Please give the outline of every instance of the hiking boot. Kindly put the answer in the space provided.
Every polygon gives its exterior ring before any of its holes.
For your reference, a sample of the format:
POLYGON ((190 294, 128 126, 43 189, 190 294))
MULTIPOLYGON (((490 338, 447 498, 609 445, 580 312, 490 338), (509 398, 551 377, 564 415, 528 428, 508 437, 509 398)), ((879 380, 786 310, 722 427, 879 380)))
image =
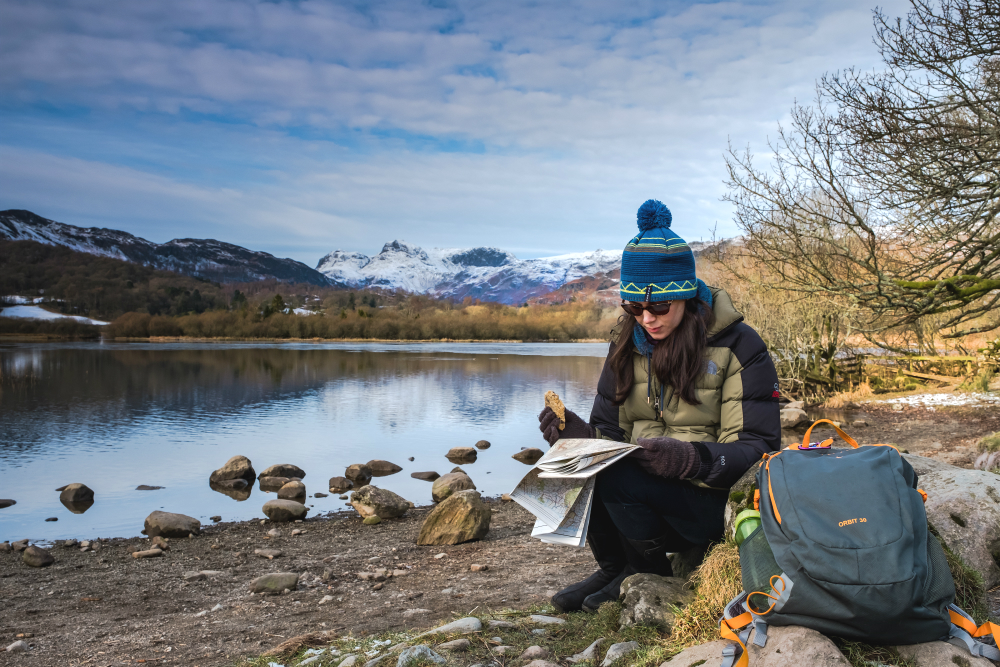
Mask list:
POLYGON ((598 592, 615 579, 621 573, 600 569, 582 581, 564 588, 551 598, 551 603, 558 611, 563 612, 579 611, 587 597, 598 592))
POLYGON ((629 576, 637 573, 630 565, 619 574, 605 586, 596 592, 586 597, 583 601, 581 607, 583 611, 592 613, 596 612, 603 603, 616 600, 620 597, 621 583, 629 576))

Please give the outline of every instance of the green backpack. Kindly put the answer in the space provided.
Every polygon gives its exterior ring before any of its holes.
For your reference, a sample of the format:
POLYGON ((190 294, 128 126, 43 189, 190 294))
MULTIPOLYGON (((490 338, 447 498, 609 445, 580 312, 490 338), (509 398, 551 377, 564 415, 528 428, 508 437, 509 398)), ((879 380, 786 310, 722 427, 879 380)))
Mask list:
POLYGON ((861 446, 829 420, 819 420, 809 428, 802 443, 766 456, 757 473, 756 505, 762 522, 739 546, 743 593, 727 605, 721 624, 722 637, 736 641, 724 651, 723 667, 744 667, 748 661, 746 642, 754 631, 754 645, 765 646, 768 626, 797 625, 842 638, 886 645, 912 644, 938 640, 961 641, 973 654, 1000 661, 1000 649, 975 639, 983 636, 995 643, 1000 639, 1000 626, 989 623, 977 628, 970 617, 953 604, 956 591, 945 553, 928 528, 924 504, 927 495, 917 488, 917 473, 892 445, 861 446), (833 440, 808 444, 813 426, 829 422, 853 449, 832 449, 833 440))

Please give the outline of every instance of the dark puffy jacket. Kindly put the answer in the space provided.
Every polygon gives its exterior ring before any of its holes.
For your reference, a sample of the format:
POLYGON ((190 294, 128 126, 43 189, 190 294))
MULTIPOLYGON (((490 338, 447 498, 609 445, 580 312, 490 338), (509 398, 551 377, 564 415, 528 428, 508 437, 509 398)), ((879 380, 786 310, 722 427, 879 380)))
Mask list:
POLYGON ((712 288, 715 323, 709 333, 705 370, 695 388, 701 405, 691 405, 674 396, 673 387, 662 388, 654 375, 651 396, 663 396, 663 416, 657 415, 652 400, 648 400, 647 359, 634 350, 634 383, 631 393, 621 406, 614 403, 616 380, 608 361, 604 366, 590 419, 599 437, 633 443, 640 437, 666 436, 694 443, 701 457, 701 465, 691 482, 715 488, 728 488, 765 454, 780 449, 779 391, 775 367, 762 339, 743 319, 724 290, 712 288))

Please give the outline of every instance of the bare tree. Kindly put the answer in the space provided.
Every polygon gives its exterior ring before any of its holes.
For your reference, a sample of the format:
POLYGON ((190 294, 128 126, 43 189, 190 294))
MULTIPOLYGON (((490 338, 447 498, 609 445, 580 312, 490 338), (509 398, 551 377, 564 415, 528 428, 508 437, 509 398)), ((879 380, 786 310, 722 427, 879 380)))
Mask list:
POLYGON ((993 310, 1000 302, 1000 5, 993 0, 911 0, 912 9, 905 18, 892 20, 878 10, 874 14, 875 36, 885 67, 877 72, 844 71, 820 79, 815 104, 794 106, 789 127, 780 127, 767 170, 757 167, 749 151, 727 153, 729 200, 736 205, 737 222, 746 236, 745 254, 767 265, 776 287, 849 304, 859 313, 858 328, 869 335, 916 323, 923 316, 945 314, 941 335, 954 338, 1000 328, 1000 318, 993 310))

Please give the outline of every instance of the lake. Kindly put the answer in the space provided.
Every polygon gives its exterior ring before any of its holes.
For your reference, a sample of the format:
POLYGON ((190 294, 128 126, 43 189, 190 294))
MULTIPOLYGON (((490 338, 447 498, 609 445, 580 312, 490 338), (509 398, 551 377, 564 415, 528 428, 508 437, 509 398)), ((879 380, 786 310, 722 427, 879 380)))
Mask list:
POLYGON ((346 508, 336 494, 313 499, 313 492, 328 493, 328 478, 343 475, 347 465, 383 458, 403 467, 403 472, 373 481, 420 505, 431 503, 431 484, 410 478, 412 471, 448 472, 455 466, 443 456, 451 448, 487 440, 493 445, 472 464, 461 464, 485 495, 509 492, 529 468, 510 457, 525 446, 545 447, 537 427, 545 391, 554 389, 574 412, 589 415, 607 344, 290 343, 286 344, 190 343, 0 343, 0 498, 13 498, 18 504, 0 511, 0 541, 134 536, 140 534, 144 518, 154 509, 189 514, 208 524, 214 514, 228 521, 263 517, 261 505, 276 496, 254 488, 249 498, 240 502, 208 488, 209 474, 236 454, 249 457, 258 473, 274 463, 292 463, 304 469, 310 515, 346 508), (95 504, 80 515, 61 505, 57 487, 80 481, 95 491, 95 504), (155 491, 136 491, 138 485, 166 487, 155 491))

